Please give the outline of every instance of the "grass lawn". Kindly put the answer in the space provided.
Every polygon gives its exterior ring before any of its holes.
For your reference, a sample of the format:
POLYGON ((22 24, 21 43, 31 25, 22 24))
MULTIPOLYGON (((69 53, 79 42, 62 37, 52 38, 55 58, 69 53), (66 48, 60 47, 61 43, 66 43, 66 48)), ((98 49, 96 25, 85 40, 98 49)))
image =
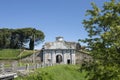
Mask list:
POLYGON ((1 49, 0 52, 0 58, 9 58, 7 59, 12 58, 13 58, 17 57, 20 53, 20 50, 18 49, 1 49))
POLYGON ((31 50, 26 50, 22 52, 21 51, 20 49, 0 49, 0 60, 15 60, 26 57, 32 54, 34 52, 31 50))
POLYGON ((55 65, 57 66, 53 66, 44 68, 37 69, 33 75, 33 73, 26 77, 19 77, 14 80, 88 80, 84 78, 86 74, 86 72, 81 72, 77 69, 79 69, 79 67, 75 65, 55 65))

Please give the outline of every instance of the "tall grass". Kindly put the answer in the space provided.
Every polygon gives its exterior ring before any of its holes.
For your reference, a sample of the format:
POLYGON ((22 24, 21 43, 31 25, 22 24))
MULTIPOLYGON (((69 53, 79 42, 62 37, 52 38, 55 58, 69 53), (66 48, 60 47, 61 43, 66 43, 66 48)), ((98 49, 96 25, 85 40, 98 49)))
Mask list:
POLYGON ((84 78, 86 74, 86 72, 81 72, 77 69, 79 69, 79 67, 75 65, 59 65, 55 66, 49 67, 37 69, 33 75, 33 73, 26 77, 21 77, 20 79, 20 77, 15 80, 87 80, 84 78))

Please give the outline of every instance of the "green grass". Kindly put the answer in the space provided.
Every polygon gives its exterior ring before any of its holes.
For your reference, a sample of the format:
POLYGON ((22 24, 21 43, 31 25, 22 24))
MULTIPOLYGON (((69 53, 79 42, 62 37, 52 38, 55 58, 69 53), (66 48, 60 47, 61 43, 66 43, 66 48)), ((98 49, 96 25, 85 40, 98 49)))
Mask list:
POLYGON ((79 69, 79 67, 75 65, 58 65, 56 66, 49 67, 43 68, 41 68, 36 70, 35 73, 33 73, 26 77, 19 77, 14 80, 88 80, 84 78, 86 74, 86 72, 81 72, 77 69, 79 69))
POLYGON ((5 59, 3 58, 8 59, 9 59, 17 57, 20 53, 20 50, 18 49, 1 49, 0 52, 0 59, 5 59))
POLYGON ((22 53, 17 56, 18 60, 20 58, 24 58, 28 56, 29 56, 35 52, 32 50, 24 50, 22 53))
POLYGON ((0 49, 0 60, 17 60, 21 58, 24 58, 32 54, 34 52, 31 50, 26 50, 22 52, 21 53, 20 49, 0 49))

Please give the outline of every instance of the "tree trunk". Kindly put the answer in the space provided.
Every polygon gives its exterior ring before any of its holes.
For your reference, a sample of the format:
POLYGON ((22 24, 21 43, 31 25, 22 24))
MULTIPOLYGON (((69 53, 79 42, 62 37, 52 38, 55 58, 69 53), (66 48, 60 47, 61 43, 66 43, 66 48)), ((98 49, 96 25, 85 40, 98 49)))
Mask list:
POLYGON ((29 45, 29 49, 32 50, 34 49, 34 39, 31 38, 30 41, 29 45))

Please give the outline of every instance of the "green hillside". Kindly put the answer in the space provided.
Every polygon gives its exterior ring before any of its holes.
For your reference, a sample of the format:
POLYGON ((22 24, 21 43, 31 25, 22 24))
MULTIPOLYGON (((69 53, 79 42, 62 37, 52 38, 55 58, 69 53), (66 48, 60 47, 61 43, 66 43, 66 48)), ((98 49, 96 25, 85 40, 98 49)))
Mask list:
POLYGON ((31 50, 26 50, 22 51, 19 49, 0 49, 0 60, 16 60, 22 58, 23 58, 32 54, 34 52, 31 50))
POLYGON ((57 65, 55 66, 49 67, 37 69, 35 72, 36 73, 33 73, 26 77, 19 77, 16 79, 14 80, 87 80, 84 78, 86 73, 84 71, 83 73, 78 70, 80 68, 78 66, 74 65, 57 65))

